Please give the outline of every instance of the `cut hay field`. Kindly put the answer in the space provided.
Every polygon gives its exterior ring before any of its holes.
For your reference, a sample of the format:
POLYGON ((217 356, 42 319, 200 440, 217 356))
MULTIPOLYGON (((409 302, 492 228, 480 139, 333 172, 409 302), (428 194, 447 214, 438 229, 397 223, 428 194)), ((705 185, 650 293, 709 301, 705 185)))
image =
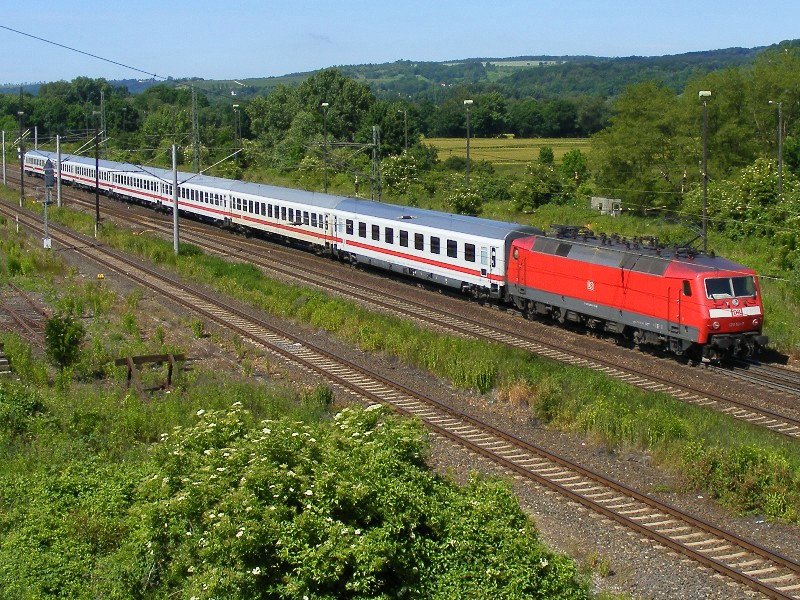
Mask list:
MULTIPOLYGON (((576 148, 584 152, 588 152, 589 146, 589 138, 507 138, 470 138, 470 159, 475 160, 484 160, 496 165, 522 165, 538 159, 540 147, 548 146, 553 149, 555 159, 558 163, 565 153, 576 148)), ((466 138, 426 138, 424 142, 437 148, 440 160, 445 160, 451 156, 466 156, 466 138)))

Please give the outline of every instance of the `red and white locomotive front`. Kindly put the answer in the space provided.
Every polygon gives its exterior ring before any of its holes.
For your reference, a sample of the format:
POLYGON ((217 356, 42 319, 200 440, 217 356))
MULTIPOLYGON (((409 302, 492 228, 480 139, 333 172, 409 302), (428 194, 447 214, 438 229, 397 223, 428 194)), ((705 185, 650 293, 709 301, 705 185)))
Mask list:
POLYGON ((705 331, 701 333, 701 337, 705 334, 705 350, 706 358, 715 359, 725 356, 749 356, 768 343, 768 338, 762 334, 764 315, 759 285, 755 272, 747 270, 705 272, 697 278, 707 313, 705 331))

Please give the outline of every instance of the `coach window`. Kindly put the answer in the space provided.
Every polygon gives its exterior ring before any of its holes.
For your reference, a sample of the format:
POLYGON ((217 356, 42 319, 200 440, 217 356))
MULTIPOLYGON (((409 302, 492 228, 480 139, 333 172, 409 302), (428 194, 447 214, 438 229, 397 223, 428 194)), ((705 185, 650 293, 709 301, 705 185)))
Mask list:
POLYGON ((262 216, 266 216, 266 205, 265 203, 261 203, 261 214, 262 216))
POLYGON ((308 226, 310 219, 308 211, 303 211, 303 224, 308 226))
POLYGON ((316 228, 317 226, 317 213, 311 213, 311 223, 310 223, 312 228, 316 228))
POLYGON ((683 280, 683 295, 687 297, 691 297, 692 293, 691 288, 691 284, 689 280, 683 280))
POLYGON ((283 220, 285 221, 287 217, 286 207, 281 206, 280 209, 281 216, 281 220, 283 220))
POLYGON ((408 241, 408 232, 404 230, 400 230, 399 235, 399 244, 404 247, 408 247, 409 242, 408 241))
POLYGON ((415 249, 418 250, 423 251, 424 249, 424 235, 416 232, 415 237, 415 249))
POLYGON ((430 239, 430 252, 434 254, 440 254, 440 238, 432 236, 430 239))
POLYGON ((465 261, 471 262, 475 262, 476 256, 475 249, 476 251, 475 245, 467 243, 465 246, 465 261))
POLYGON ((458 253, 457 252, 457 242, 454 240, 447 240, 447 256, 453 258, 457 258, 458 253))
POLYGON ((380 238, 380 227, 377 225, 372 225, 371 228, 371 236, 373 240, 379 240, 380 238))
POLYGON ((346 220, 346 234, 349 235, 353 235, 354 229, 354 224, 353 220, 346 220))
POLYGON ((388 244, 393 244, 394 242, 394 235, 393 228, 387 227, 386 226, 384 233, 384 241, 388 244))
POLYGON ((359 222, 359 237, 366 238, 367 234, 366 233, 366 223, 362 222, 359 222))
POLYGON ((268 217, 273 217, 273 205, 269 204, 267 205, 268 211, 268 217))

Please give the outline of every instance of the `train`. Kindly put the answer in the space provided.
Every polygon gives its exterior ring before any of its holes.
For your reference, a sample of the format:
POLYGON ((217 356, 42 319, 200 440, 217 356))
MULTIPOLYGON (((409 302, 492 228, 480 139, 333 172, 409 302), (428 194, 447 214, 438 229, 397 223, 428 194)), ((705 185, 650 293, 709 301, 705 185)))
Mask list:
MULTIPOLYGON (((290 242, 356 265, 371 266, 445 288, 470 297, 514 307, 530 318, 544 318, 614 335, 637 346, 647 346, 703 362, 755 355, 767 346, 760 286, 756 272, 730 260, 684 247, 664 248, 653 239, 598 235, 583 227, 555 226, 549 231, 513 223, 191 173, 179 172, 177 202, 180 213, 226 227, 290 242)), ((104 160, 96 160, 79 156, 65 156, 61 161, 61 180, 70 185, 98 191, 106 196, 167 211, 173 211, 173 171, 104 160)), ((24 168, 27 175, 43 176, 46 161, 57 164, 55 153, 35 149, 25 153, 24 168)))

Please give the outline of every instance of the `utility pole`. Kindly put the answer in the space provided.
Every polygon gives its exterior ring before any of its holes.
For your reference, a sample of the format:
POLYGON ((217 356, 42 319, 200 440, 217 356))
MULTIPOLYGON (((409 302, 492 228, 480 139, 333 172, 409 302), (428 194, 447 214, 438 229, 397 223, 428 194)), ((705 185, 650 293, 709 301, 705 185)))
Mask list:
POLYGON ((408 149, 408 123, 407 118, 408 110, 405 108, 397 111, 403 113, 404 117, 404 148, 407 153, 408 149))
POLYGON ((466 111, 466 162, 465 185, 469 188, 470 180, 469 170, 470 168, 470 107, 473 103, 474 100, 468 99, 463 101, 466 111))
POLYGON ((95 238, 97 238, 100 221, 99 196, 99 139, 98 121, 97 117, 98 115, 97 111, 93 111, 94 121, 95 125, 94 132, 94 144, 95 166, 95 234, 95 238))
POLYGON ((45 192, 44 207, 44 232, 43 245, 44 249, 51 249, 51 240, 49 236, 48 223, 48 207, 51 201, 51 194, 54 181, 53 165, 51 160, 49 159, 45 162, 44 171, 45 192))
MULTIPOLYGON (((101 90, 100 95, 100 130, 104 136, 108 137, 107 136, 105 105, 104 96, 104 90, 101 90)), ((106 150, 106 146, 103 144, 103 159, 107 158, 106 150)))
POLYGON ((699 97, 703 99, 703 118, 702 141, 702 160, 703 202, 702 222, 703 240, 703 252, 707 254, 707 186, 708 182, 707 163, 707 125, 708 121, 707 112, 707 98, 711 96, 711 91, 699 91, 699 97))
POLYGON ((782 195, 782 171, 783 161, 782 146, 783 130, 782 107, 782 102, 778 101, 776 102, 771 100, 767 102, 771 105, 777 105, 778 109, 778 128, 777 132, 778 140, 778 191, 779 199, 782 195))
POLYGON ((34 125, 34 150, 38 150, 38 125, 34 125))
POLYGON ((177 151, 176 146, 174 143, 172 147, 173 189, 173 240, 174 254, 179 256, 179 240, 178 217, 179 208, 178 207, 178 183, 177 160, 177 151))
POLYGON ((6 172, 6 157, 5 134, 5 130, 2 130, 2 168, 3 186, 7 185, 6 172))
POLYGON ((57 135, 56 138, 57 169, 56 178, 57 200, 57 206, 60 207, 62 206, 62 197, 61 192, 62 178, 61 171, 62 165, 61 154, 60 139, 60 135, 57 135))
POLYGON ((19 123, 19 150, 20 172, 20 207, 23 207, 25 191, 24 190, 24 158, 25 150, 23 136, 23 127, 24 111, 22 110, 23 104, 23 90, 21 85, 20 88, 20 97, 18 113, 19 123))
POLYGON ((194 86, 191 86, 192 112, 192 136, 193 158, 193 171, 198 174, 200 170, 200 150, 199 127, 196 98, 196 92, 194 86))
POLYGON ((373 125, 372 131, 373 135, 372 153, 371 194, 371 199, 375 201, 376 191, 377 190, 378 201, 382 201, 382 193, 380 169, 379 155, 380 149, 380 130, 377 125, 373 125))
POLYGON ((321 106, 323 110, 323 159, 324 181, 324 192, 327 194, 328 190, 327 155, 327 111, 329 106, 329 102, 322 102, 321 106))

